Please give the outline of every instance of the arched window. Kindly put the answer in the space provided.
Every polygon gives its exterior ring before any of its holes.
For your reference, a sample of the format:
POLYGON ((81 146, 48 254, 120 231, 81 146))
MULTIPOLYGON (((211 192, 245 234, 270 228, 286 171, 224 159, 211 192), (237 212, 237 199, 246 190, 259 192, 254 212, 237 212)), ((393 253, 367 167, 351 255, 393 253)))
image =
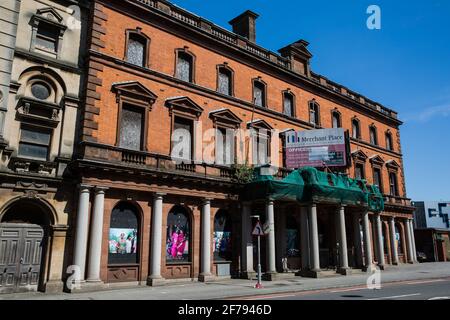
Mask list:
POLYGON ((187 50, 178 50, 177 53, 176 69, 176 73, 175 76, 180 80, 193 83, 194 81, 194 56, 186 51, 187 50))
POLYGON ((222 94, 232 96, 233 94, 233 71, 229 68, 225 66, 218 66, 217 71, 218 69, 217 80, 217 91, 222 94))
POLYGON ((338 111, 334 110, 332 113, 332 128, 338 128, 342 127, 341 120, 341 115, 338 111))
POLYGON ((388 130, 388 133, 387 131, 385 135, 386 143, 386 149, 393 151, 393 146, 392 135, 388 130))
POLYGON ((352 137, 355 139, 361 139, 360 126, 359 120, 355 118, 353 119, 352 120, 352 137))
POLYGON ((266 87, 265 83, 259 80, 253 80, 253 100, 254 104, 260 107, 266 107, 266 87))
POLYGON ((294 95, 288 91, 284 91, 286 92, 283 92, 283 113, 288 116, 293 117, 295 116, 295 112, 294 95))
POLYGON ((150 39, 141 32, 139 28, 136 30, 126 30, 126 53, 125 60, 130 63, 142 67, 148 67, 148 54, 150 39))
POLYGON ((112 265, 123 264, 139 264, 139 242, 140 238, 139 229, 139 214, 135 206, 127 202, 120 202, 113 210, 111 214, 110 222, 109 237, 108 264, 112 265))
POLYGON ((314 100, 313 100, 309 102, 309 122, 315 126, 319 126, 320 124, 320 113, 319 104, 314 100))
POLYGON ((378 145, 377 132, 377 130, 375 126, 373 124, 369 129, 370 143, 373 145, 378 145))
POLYGON ((214 234, 213 241, 214 261, 219 262, 232 261, 232 247, 231 243, 232 235, 232 223, 231 218, 227 210, 219 210, 216 214, 214 220, 214 234))
POLYGON ((190 240, 191 228, 189 212, 182 206, 175 206, 170 211, 167 218, 166 249, 166 263, 189 262, 190 260, 190 240))

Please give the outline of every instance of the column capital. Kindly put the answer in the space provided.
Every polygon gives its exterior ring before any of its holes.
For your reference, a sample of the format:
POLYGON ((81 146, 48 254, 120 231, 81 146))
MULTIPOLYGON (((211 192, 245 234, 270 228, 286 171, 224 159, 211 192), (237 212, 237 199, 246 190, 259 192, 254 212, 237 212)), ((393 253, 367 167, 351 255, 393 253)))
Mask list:
POLYGON ((266 201, 266 205, 273 205, 274 204, 274 200, 268 199, 266 201))
POLYGON ((96 194, 102 193, 104 194, 109 188, 110 187, 96 186, 95 185, 94 190, 96 194))
POLYGON ((88 184, 83 184, 81 183, 77 185, 77 188, 81 190, 82 191, 90 191, 91 188, 93 188, 93 186, 88 184))
POLYGON ((389 216, 389 220, 390 222, 394 222, 395 221, 395 217, 393 216, 389 216))
POLYGON ((165 193, 157 192, 156 191, 153 195, 155 199, 161 199, 168 194, 165 193))
POLYGON ((211 198, 206 198, 202 199, 202 205, 212 204, 210 203, 214 200, 211 198))

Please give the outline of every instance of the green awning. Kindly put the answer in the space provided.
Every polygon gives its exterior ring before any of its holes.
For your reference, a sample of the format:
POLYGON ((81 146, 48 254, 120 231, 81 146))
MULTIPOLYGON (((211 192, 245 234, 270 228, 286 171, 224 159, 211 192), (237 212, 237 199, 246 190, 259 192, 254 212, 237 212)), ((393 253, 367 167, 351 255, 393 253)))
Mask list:
POLYGON ((277 180, 273 176, 259 175, 260 168, 256 168, 253 181, 246 185, 242 196, 245 201, 265 200, 267 199, 303 202, 332 203, 359 206, 367 206, 372 212, 379 212, 384 210, 384 199, 377 186, 367 184, 365 180, 348 178, 347 176, 343 175, 323 172, 311 167, 307 167, 294 171, 285 178, 281 180, 277 180))

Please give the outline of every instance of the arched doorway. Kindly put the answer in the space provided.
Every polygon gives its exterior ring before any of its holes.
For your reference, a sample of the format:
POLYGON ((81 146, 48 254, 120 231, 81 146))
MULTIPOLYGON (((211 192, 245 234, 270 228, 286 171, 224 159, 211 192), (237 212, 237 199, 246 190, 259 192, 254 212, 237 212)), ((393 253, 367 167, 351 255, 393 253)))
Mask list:
POLYGON ((230 276, 231 272, 230 268, 232 261, 232 222, 231 217, 228 211, 221 209, 216 214, 214 218, 214 225, 213 248, 214 262, 216 269, 216 274, 219 276, 230 276))
POLYGON ((37 200, 30 200, 20 199, 7 206, 0 218, 0 293, 10 293, 36 291, 43 287, 45 268, 45 260, 48 244, 48 234, 50 225, 53 224, 52 215, 46 207, 37 200))
POLYGON ((191 233, 192 235, 191 217, 190 213, 184 206, 176 205, 169 212, 167 218, 166 243, 166 265, 167 273, 166 277, 171 278, 188 278, 192 277, 192 262, 191 233))
POLYGON ((140 242, 142 237, 141 232, 140 213, 138 209, 134 204, 127 202, 121 202, 114 207, 111 213, 108 243, 108 282, 120 282, 139 281, 140 267, 140 242))

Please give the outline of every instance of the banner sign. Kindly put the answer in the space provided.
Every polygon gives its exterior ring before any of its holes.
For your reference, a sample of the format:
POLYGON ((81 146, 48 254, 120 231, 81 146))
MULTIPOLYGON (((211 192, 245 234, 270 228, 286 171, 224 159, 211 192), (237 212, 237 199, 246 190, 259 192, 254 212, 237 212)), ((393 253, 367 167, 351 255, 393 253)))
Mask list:
POLYGON ((346 142, 345 133, 343 128, 330 129, 308 130, 296 132, 290 132, 286 134, 286 166, 290 169, 295 169, 308 166, 313 167, 347 167, 346 142))

